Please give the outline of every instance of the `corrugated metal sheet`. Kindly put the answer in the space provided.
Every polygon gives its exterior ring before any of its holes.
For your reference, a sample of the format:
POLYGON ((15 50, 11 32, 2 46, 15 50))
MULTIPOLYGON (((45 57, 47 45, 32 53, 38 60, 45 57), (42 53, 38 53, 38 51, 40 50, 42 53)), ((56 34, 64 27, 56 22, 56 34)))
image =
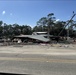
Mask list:
POLYGON ((18 36, 14 36, 17 37, 26 37, 39 40, 45 42, 51 41, 49 39, 44 37, 44 35, 20 35, 18 36))

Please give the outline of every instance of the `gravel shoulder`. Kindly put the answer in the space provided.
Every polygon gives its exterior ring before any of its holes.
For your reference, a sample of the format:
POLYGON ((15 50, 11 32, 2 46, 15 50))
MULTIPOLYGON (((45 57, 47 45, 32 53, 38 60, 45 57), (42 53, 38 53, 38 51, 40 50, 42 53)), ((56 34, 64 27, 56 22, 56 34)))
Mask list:
POLYGON ((67 45, 63 44, 56 44, 48 45, 43 44, 39 45, 19 45, 5 46, 0 46, 0 53, 13 53, 26 54, 43 54, 56 55, 76 55, 76 45, 74 44, 75 45, 71 44, 67 45))

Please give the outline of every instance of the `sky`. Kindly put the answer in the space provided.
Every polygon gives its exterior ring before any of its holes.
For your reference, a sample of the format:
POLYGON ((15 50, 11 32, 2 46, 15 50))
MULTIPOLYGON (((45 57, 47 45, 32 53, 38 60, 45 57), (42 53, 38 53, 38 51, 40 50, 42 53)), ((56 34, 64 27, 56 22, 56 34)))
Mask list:
MULTIPOLYGON (((32 27, 36 25, 37 21, 42 17, 48 17, 46 16, 50 13, 54 13, 54 17, 56 17, 56 20, 65 21, 66 21, 71 18, 71 16, 74 14, 72 13, 73 11, 76 12, 76 1, 74 0, 0 0, 0 20, 1 20, 5 23, 9 24, 13 24, 16 23, 20 25, 28 25, 32 26, 32 27)), ((76 20, 76 16, 75 15, 74 20, 76 20)))

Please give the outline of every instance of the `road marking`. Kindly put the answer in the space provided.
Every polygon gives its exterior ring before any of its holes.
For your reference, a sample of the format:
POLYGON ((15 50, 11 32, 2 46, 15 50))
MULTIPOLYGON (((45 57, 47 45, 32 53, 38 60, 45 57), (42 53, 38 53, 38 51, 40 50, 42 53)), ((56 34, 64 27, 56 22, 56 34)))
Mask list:
POLYGON ((31 61, 44 62, 48 62, 52 63, 50 62, 59 63, 75 63, 76 65, 76 60, 68 59, 53 59, 41 58, 21 58, 9 57, 0 57, 0 60, 4 60, 13 61, 31 61))

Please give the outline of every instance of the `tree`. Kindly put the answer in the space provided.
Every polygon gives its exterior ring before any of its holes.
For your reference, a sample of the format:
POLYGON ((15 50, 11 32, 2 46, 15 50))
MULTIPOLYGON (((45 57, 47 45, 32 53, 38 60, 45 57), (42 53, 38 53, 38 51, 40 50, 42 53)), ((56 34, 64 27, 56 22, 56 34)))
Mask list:
POLYGON ((2 34, 3 26, 2 28, 3 21, 0 21, 0 36, 2 36, 2 34))
POLYGON ((22 28, 22 34, 23 34, 27 35, 32 34, 32 28, 31 27, 27 25, 23 25, 22 28))
POLYGON ((21 30, 19 25, 15 23, 14 25, 13 23, 13 34, 16 35, 20 35, 21 34, 21 30))
POLYGON ((8 38, 10 30, 9 32, 9 24, 8 26, 5 22, 4 24, 3 29, 3 37, 8 38))
POLYGON ((0 26, 2 26, 3 22, 4 21, 0 21, 0 26))
MULTIPOLYGON (((37 25, 42 26, 42 30, 44 26, 47 28, 48 36, 50 32, 51 30, 52 32, 53 28, 55 19, 54 14, 55 13, 51 13, 46 16, 48 17, 42 17, 37 23, 37 25)), ((48 37, 48 38, 49 38, 50 37, 48 37)))
MULTIPOLYGON (((58 36, 58 35, 61 31, 63 28, 64 28, 63 32, 59 35, 62 36, 66 36, 66 29, 63 27, 65 26, 66 22, 62 21, 59 21, 54 24, 53 32, 54 30, 53 35, 58 36)), ((52 31, 49 33, 52 34, 52 31)))
POLYGON ((75 34, 76 30, 76 21, 72 20, 71 21, 69 25, 69 29, 68 27, 69 31, 69 36, 71 37, 75 37, 76 33, 75 34))

